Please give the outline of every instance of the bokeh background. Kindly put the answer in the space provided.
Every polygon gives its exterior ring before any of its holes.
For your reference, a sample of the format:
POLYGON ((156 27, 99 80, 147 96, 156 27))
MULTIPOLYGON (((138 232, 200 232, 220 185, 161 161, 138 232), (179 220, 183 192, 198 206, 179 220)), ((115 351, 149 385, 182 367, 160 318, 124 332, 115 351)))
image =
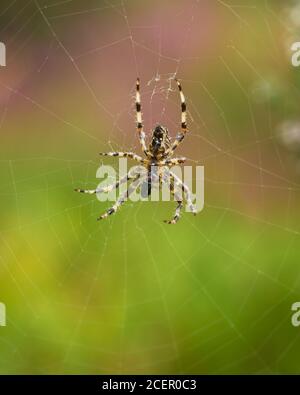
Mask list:
POLYGON ((7 46, 7 67, 0 67, 0 178, 0 299, 7 307, 7 327, 0 327, 0 373, 46 374, 99 373, 300 373, 300 329, 291 325, 291 305, 300 299, 299 245, 300 225, 300 68, 292 67, 290 45, 300 39, 300 1, 274 0, 183 0, 168 1, 102 0, 2 1, 0 13, 0 40, 7 46), (96 187, 96 170, 102 162, 118 167, 116 159, 101 160, 97 152, 112 150, 134 150, 140 152, 134 123, 134 84, 137 76, 141 77, 144 120, 148 133, 157 122, 167 125, 174 137, 180 122, 179 96, 171 79, 176 75, 181 81, 187 98, 190 132, 177 152, 189 159, 188 165, 205 165, 205 208, 196 218, 185 212, 177 226, 166 226, 163 221, 171 216, 176 205, 172 202, 129 202, 114 216, 100 223, 95 220, 109 205, 93 197, 72 192, 75 187, 96 187))

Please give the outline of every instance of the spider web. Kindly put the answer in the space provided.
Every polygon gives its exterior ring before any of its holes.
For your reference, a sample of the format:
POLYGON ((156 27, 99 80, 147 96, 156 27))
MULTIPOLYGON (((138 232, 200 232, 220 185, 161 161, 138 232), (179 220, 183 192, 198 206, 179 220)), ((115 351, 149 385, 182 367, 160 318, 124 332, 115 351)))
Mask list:
POLYGON ((7 373, 299 373, 297 353, 300 331, 291 326, 291 304, 299 299, 299 179, 296 156, 281 144, 278 132, 285 121, 299 122, 297 70, 291 70, 288 49, 299 33, 295 17, 299 2, 289 2, 283 7, 275 2, 195 1, 152 2, 122 1, 38 1, 27 1, 21 8, 12 2, 2 7, 0 14, 3 40, 8 48, 7 68, 1 70, 1 207, 0 240, 1 300, 7 307, 7 328, 0 328, 1 371, 7 373), (127 202, 117 214, 98 224, 95 219, 108 207, 93 197, 72 193, 74 187, 93 188, 99 183, 95 174, 101 162, 118 168, 116 158, 98 158, 99 151, 140 151, 135 125, 134 100, 135 78, 141 77, 143 115, 146 133, 157 123, 167 125, 174 138, 180 125, 180 100, 173 80, 175 76, 181 80, 188 107, 189 133, 177 152, 187 157, 189 164, 205 166, 205 208, 196 218, 185 212, 177 226, 167 226, 161 220, 171 218, 175 208, 174 202, 127 202))

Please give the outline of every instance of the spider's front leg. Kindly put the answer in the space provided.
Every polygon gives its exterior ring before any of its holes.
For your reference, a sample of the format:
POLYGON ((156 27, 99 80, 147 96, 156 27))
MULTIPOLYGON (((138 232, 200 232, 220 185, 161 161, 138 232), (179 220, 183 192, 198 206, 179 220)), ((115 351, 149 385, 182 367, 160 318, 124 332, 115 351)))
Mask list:
POLYGON ((175 80, 177 84, 180 96, 181 106, 181 130, 177 135, 168 153, 170 155, 172 155, 177 147, 178 147, 183 140, 187 132, 187 109, 185 97, 182 90, 181 84, 176 78, 175 80))
POLYGON ((141 175, 139 173, 134 179, 129 187, 126 191, 126 192, 121 195, 117 200, 113 206, 109 208, 106 212, 99 217, 98 216, 98 220, 105 219, 110 215, 115 213, 120 207, 128 198, 139 186, 141 182, 141 178, 140 180, 141 175))
POLYGON ((145 135, 142 118, 142 114, 141 109, 142 109, 141 104, 140 85, 140 81, 137 77, 136 84, 136 121, 137 129, 139 137, 140 144, 142 148, 143 151, 147 157, 151 157, 152 155, 151 154, 147 148, 145 139, 145 135))

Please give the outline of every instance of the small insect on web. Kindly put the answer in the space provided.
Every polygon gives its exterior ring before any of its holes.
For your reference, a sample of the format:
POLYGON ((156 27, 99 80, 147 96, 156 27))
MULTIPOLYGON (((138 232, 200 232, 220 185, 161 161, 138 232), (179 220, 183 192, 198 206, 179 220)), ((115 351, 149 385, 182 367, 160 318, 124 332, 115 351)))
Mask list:
POLYGON ((146 144, 146 137, 143 126, 141 107, 140 86, 139 77, 136 82, 136 114, 137 130, 141 147, 146 158, 143 158, 133 152, 113 152, 99 153, 104 156, 126 157, 134 160, 142 165, 146 169, 145 174, 137 171, 130 171, 118 181, 110 185, 92 190, 79 189, 75 189, 76 192, 91 194, 107 193, 117 188, 128 181, 132 181, 128 188, 116 201, 114 205, 98 218, 98 220, 106 218, 117 211, 120 207, 130 196, 135 191, 143 184, 147 183, 147 195, 151 194, 151 186, 153 175, 152 168, 158 169, 156 176, 160 185, 164 184, 168 186, 172 195, 177 202, 175 213, 172 219, 164 222, 171 224, 176 224, 180 217, 181 211, 183 207, 183 199, 182 194, 191 212, 196 216, 197 212, 192 200, 192 195, 190 190, 186 184, 184 184, 178 176, 170 170, 171 167, 185 162, 186 158, 182 157, 176 158, 172 158, 175 150, 185 137, 187 130, 187 124, 186 120, 187 116, 186 105, 185 99, 180 82, 176 79, 181 101, 181 130, 172 143, 167 128, 161 125, 157 125, 152 131, 151 141, 148 148, 146 144))

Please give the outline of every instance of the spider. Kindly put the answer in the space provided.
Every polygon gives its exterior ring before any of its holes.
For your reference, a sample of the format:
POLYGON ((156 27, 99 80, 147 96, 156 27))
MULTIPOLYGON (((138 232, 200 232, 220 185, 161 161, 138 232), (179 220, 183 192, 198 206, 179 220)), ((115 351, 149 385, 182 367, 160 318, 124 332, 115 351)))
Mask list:
POLYGON ((105 192, 109 192, 117 188, 122 184, 128 181, 132 181, 126 192, 119 197, 113 206, 98 218, 98 220, 106 218, 117 211, 123 203, 127 200, 129 196, 143 184, 147 186, 147 195, 149 196, 151 192, 151 182, 155 176, 158 180, 159 184, 167 184, 173 197, 177 202, 177 206, 174 215, 172 219, 164 222, 170 224, 176 224, 180 218, 181 211, 183 207, 183 201, 181 191, 191 212, 196 216, 197 212, 192 200, 192 196, 188 187, 173 172, 169 170, 172 166, 184 163, 186 158, 182 157, 176 158, 172 158, 173 154, 175 150, 185 137, 187 130, 187 125, 186 120, 187 116, 185 99, 180 82, 176 79, 181 101, 181 130, 177 135, 174 141, 171 142, 168 129, 161 125, 157 125, 152 131, 151 142, 147 148, 145 138, 145 133, 143 129, 140 94, 140 81, 137 77, 136 86, 136 118, 137 130, 141 147, 146 157, 144 158, 132 152, 113 152, 99 153, 103 156, 124 157, 132 159, 141 164, 146 170, 146 175, 142 176, 140 172, 130 171, 122 178, 114 184, 93 190, 75 189, 76 192, 91 194, 95 194, 105 192), (152 170, 154 165, 158 170, 157 174, 153 176, 152 170))

